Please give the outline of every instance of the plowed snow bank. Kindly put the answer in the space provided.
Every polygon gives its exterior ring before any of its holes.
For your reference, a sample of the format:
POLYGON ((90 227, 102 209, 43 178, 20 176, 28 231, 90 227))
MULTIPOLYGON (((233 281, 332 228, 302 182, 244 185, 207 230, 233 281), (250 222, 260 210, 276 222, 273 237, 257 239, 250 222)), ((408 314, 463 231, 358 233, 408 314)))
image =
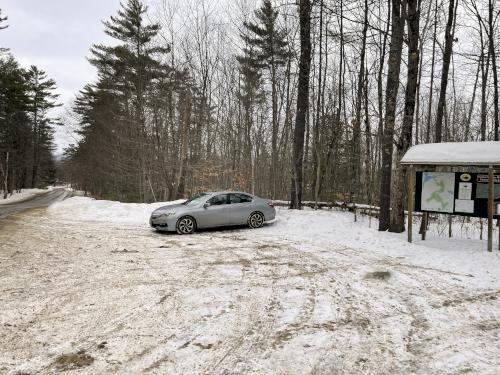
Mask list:
POLYGON ((96 200, 92 198, 82 197, 74 197, 53 205, 49 209, 49 214, 70 220, 87 221, 104 222, 128 224, 146 224, 152 211, 162 206, 176 204, 184 202, 184 200, 180 200, 167 202, 160 202, 151 204, 123 203, 114 201, 96 200))

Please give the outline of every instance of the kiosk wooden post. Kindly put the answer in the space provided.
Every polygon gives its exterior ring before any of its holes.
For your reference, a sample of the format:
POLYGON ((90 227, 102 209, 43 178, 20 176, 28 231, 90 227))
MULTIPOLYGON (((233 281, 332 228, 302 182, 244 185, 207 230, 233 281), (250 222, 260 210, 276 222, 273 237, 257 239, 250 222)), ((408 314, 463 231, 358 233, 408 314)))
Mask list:
POLYGON ((494 202, 494 169, 490 164, 488 174, 488 251, 492 253, 493 245, 493 224, 494 202))
POLYGON ((422 230, 421 237, 422 241, 426 240, 426 235, 428 222, 428 218, 429 214, 426 212, 424 212, 422 216, 422 222, 423 220, 422 226, 422 230))
POLYGON ((413 165, 410 165, 407 172, 408 174, 408 182, 407 199, 408 217, 407 222, 408 230, 407 228, 408 238, 408 242, 412 242, 413 223, 414 197, 415 173, 413 165))

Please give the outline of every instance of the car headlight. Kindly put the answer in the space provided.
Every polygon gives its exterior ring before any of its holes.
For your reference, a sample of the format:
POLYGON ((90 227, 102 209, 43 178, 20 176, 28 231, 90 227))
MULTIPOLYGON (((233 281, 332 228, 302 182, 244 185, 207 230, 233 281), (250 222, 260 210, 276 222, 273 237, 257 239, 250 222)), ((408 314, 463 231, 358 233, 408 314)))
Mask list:
POLYGON ((168 213, 163 213, 158 216, 159 218, 163 217, 167 217, 172 216, 176 213, 174 212, 166 212, 168 213))

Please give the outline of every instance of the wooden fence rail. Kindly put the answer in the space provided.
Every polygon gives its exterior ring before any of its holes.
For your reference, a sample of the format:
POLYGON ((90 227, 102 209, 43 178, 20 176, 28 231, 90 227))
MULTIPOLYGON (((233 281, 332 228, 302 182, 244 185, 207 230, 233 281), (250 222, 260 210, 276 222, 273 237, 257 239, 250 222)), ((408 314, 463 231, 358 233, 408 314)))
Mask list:
MULTIPOLYGON (((372 206, 364 204, 360 204, 340 202, 329 202, 321 201, 317 202, 313 201, 303 201, 301 205, 314 209, 323 209, 325 208, 330 209, 335 208, 351 212, 374 217, 378 217, 380 209, 378 206, 372 206)), ((287 207, 291 204, 289 201, 279 200, 274 200, 273 202, 275 206, 283 207, 287 207)), ((419 212, 414 212, 412 216, 420 216, 423 214, 419 212)), ((408 213, 405 209, 405 216, 408 213)))

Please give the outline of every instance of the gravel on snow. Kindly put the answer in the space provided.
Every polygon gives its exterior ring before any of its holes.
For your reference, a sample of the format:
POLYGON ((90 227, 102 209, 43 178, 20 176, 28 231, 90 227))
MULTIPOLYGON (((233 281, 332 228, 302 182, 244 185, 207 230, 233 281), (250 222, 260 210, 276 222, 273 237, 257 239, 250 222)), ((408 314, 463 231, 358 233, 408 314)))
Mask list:
POLYGON ((485 252, 484 241, 431 238, 425 243, 407 244, 403 235, 376 232, 364 218, 354 224, 352 214, 332 211, 279 211, 277 222, 259 230, 235 229, 206 231, 187 236, 155 233, 146 224, 149 213, 159 205, 134 205, 92 200, 88 198, 70 198, 45 210, 35 210, 0 221, 0 373, 15 374, 55 373, 61 371, 90 374, 116 373, 199 374, 390 374, 497 374, 500 366, 500 256, 485 252))

